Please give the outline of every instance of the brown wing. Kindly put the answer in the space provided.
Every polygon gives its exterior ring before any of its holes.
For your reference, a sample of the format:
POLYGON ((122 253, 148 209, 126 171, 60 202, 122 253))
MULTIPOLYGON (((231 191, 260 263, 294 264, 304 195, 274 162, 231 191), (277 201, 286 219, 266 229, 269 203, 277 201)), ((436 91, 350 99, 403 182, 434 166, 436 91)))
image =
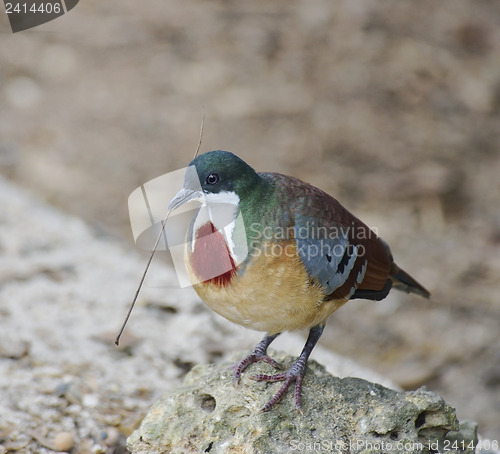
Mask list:
MULTIPOLYGON (((330 232, 341 232, 342 238, 330 242, 331 246, 338 247, 342 255, 336 263, 330 256, 320 257, 324 261, 312 260, 303 262, 314 277, 318 277, 329 291, 326 299, 362 298, 378 300, 384 298, 390 290, 392 282, 390 276, 393 260, 388 246, 365 224, 347 210, 334 198, 318 188, 295 178, 275 173, 260 175, 272 179, 275 185, 278 204, 282 207, 288 206, 293 214, 285 217, 292 219, 295 226, 312 225, 320 234, 309 240, 309 244, 315 241, 319 245, 321 234, 328 236, 330 232), (352 257, 352 246, 356 246, 356 257, 352 257), (338 282, 338 286, 333 286, 331 282, 338 282)), ((314 231, 310 235, 315 236, 314 231)))

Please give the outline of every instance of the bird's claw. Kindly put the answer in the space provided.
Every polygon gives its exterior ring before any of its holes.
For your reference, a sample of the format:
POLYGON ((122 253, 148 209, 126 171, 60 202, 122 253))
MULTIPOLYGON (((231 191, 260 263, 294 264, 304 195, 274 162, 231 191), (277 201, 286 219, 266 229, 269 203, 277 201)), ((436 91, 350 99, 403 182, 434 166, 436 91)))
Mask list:
POLYGON ((266 354, 251 353, 251 354, 247 356, 241 360, 229 367, 234 370, 233 381, 235 386, 238 384, 242 373, 249 365, 258 362, 265 362, 269 364, 278 369, 284 369, 284 366, 282 365, 266 354))
POLYGON ((295 402, 297 410, 302 414, 300 395, 301 397, 302 380, 304 372, 303 368, 299 368, 298 370, 292 366, 287 372, 279 374, 271 375, 260 374, 250 377, 252 379, 258 381, 264 381, 273 383, 280 381, 284 381, 282 386, 272 399, 267 402, 267 404, 259 411, 264 412, 269 411, 275 404, 281 400, 290 386, 295 380, 295 402))

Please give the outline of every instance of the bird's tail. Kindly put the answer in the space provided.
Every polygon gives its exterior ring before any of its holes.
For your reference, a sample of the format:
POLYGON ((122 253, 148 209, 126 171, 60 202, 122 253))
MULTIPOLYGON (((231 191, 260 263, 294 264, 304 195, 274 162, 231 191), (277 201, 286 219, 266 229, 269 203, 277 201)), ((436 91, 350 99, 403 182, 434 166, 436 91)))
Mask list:
POLYGON ((407 273, 394 263, 392 264, 391 272, 390 277, 393 283, 393 287, 399 290, 404 291, 408 293, 415 293, 426 298, 430 298, 430 292, 427 290, 413 278, 407 273))

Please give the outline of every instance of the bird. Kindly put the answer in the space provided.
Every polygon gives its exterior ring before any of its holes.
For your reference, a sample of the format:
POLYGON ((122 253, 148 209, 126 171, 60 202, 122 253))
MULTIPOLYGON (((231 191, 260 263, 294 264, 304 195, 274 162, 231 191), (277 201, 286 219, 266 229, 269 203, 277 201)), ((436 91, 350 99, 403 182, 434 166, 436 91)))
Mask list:
POLYGON ((215 312, 234 323, 266 334, 250 353, 233 366, 233 379, 236 386, 244 370, 253 363, 265 362, 279 370, 273 375, 260 374, 250 378, 267 382, 282 382, 280 389, 260 410, 268 411, 281 400, 294 383, 295 407, 301 412, 302 384, 308 358, 322 334, 328 317, 347 302, 359 298, 378 301, 384 299, 393 288, 429 298, 430 292, 396 264, 388 244, 364 223, 342 206, 336 199, 317 187, 293 177, 273 172, 258 172, 232 152, 217 150, 201 154, 194 158, 186 170, 183 186, 167 206, 170 211, 192 201, 198 201, 198 208, 192 210, 192 218, 187 229, 184 256, 186 270, 197 294, 215 312), (308 337, 301 353, 287 370, 268 354, 267 348, 281 333, 309 329, 308 337))

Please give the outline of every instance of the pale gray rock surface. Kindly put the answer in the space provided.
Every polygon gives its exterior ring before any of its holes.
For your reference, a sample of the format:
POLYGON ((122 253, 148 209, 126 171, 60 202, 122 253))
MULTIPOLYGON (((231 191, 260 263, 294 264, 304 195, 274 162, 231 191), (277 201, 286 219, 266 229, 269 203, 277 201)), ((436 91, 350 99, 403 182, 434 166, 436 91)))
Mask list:
MULTIPOLYGON (((359 378, 339 378, 328 374, 324 368, 314 361, 310 361, 303 388, 303 414, 297 411, 291 390, 271 411, 263 413, 258 410, 279 390, 280 383, 268 384, 251 380, 253 374, 272 373, 269 364, 255 364, 245 371, 239 387, 233 387, 232 373, 228 368, 229 363, 218 366, 198 365, 186 376, 183 387, 167 394, 152 407, 139 428, 128 440, 128 448, 135 454, 170 453, 174 454, 207 453, 217 454, 228 453, 258 454, 299 452, 380 453, 415 453, 458 452, 473 453, 477 442, 475 423, 457 421, 454 409, 436 394, 424 388, 409 392, 399 392, 359 378)), ((273 354, 284 365, 294 361, 292 357, 273 354)))

